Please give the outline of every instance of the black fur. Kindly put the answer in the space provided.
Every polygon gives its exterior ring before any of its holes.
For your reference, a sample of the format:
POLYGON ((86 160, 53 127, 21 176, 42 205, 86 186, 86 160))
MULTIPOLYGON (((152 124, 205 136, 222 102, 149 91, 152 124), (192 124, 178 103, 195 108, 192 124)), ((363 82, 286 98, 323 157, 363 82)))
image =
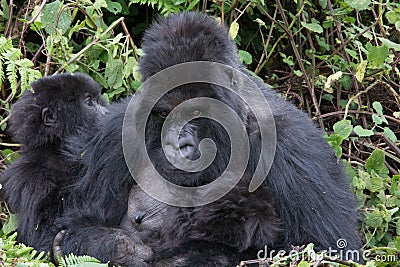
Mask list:
MULTIPOLYGON (((141 266, 153 258, 149 245, 155 252, 155 264, 167 266, 231 266, 244 257, 256 257, 256 251, 268 245, 277 249, 314 242, 318 248, 336 247, 336 241, 340 238, 346 238, 349 249, 360 249, 360 242, 356 227, 356 200, 350 189, 348 179, 341 164, 322 137, 322 132, 314 126, 305 114, 264 86, 257 80, 249 76, 262 90, 272 110, 276 125, 277 137, 277 146, 273 165, 263 185, 254 194, 247 191, 248 183, 241 184, 222 199, 202 207, 192 208, 176 208, 156 204, 149 197, 141 196, 127 168, 122 151, 121 137, 123 117, 129 100, 112 105, 110 113, 103 121, 101 129, 87 150, 84 159, 85 168, 81 177, 72 188, 67 210, 57 224, 68 231, 63 241, 64 253, 87 254, 115 263, 141 266), (144 209, 158 218, 146 228, 134 223, 139 202, 144 202, 144 209), (161 207, 156 213, 150 212, 155 207, 161 207)), ((170 181, 187 186, 206 184, 216 178, 224 168, 230 155, 228 138, 221 126, 206 119, 195 119, 186 126, 187 140, 195 151, 199 141, 206 137, 212 138, 217 145, 218 151, 217 158, 210 167, 199 173, 190 174, 171 169, 160 148, 160 132, 164 111, 168 111, 183 100, 200 96, 207 96, 218 99, 231 106, 247 126, 252 148, 247 173, 252 173, 259 158, 260 139, 253 115, 237 97, 215 86, 201 84, 180 86, 167 94, 154 108, 146 127, 146 144, 155 167, 170 181)), ((211 17, 198 13, 180 13, 160 20, 144 35, 143 48, 145 55, 140 63, 142 75, 144 81, 157 72, 175 64, 192 61, 204 61, 219 62, 246 73, 237 60, 237 51, 226 30, 211 17)), ((141 155, 137 155, 136 162, 141 162, 141 155)), ((146 222, 146 214, 139 224, 146 222)))
POLYGON ((59 189, 70 183, 77 173, 81 163, 72 161, 69 156, 63 154, 65 140, 79 134, 80 129, 84 129, 88 134, 96 130, 98 118, 106 112, 105 103, 100 94, 101 87, 92 79, 85 74, 64 74, 42 78, 32 84, 33 92, 26 90, 19 100, 12 106, 9 130, 13 140, 22 144, 20 158, 8 167, 1 176, 1 182, 7 202, 11 211, 19 214, 18 235, 17 240, 40 250, 49 251, 54 237, 58 230, 54 225, 54 219, 62 213, 62 198, 59 194, 59 189))

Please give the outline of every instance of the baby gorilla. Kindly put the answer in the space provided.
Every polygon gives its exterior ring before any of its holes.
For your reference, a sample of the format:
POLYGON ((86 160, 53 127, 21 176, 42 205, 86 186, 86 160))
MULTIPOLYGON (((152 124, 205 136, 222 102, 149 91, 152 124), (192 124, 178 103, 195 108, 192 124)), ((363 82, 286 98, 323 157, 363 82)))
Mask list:
POLYGON ((137 185, 131 188, 127 213, 120 227, 131 232, 133 237, 139 236, 144 243, 152 248, 155 253, 154 266, 190 266, 197 255, 207 255, 208 266, 233 266, 246 257, 253 258, 256 252, 248 249, 250 247, 260 247, 274 244, 283 232, 283 223, 274 209, 275 203, 269 187, 260 187, 252 193, 248 192, 249 177, 244 177, 231 191, 220 199, 204 206, 189 208, 176 207, 160 202, 148 195, 137 185), (180 247, 185 249, 181 251, 176 250, 180 247))
POLYGON ((18 235, 17 240, 40 251, 50 251, 52 240, 58 231, 54 226, 54 219, 61 214, 63 207, 63 198, 60 194, 60 189, 71 183, 81 164, 63 150, 68 138, 78 138, 83 131, 87 137, 96 132, 98 118, 107 112, 105 101, 101 97, 101 88, 93 79, 84 74, 74 74, 66 73, 42 78, 32 84, 33 92, 27 90, 16 103, 12 106, 9 131, 14 141, 22 144, 22 150, 19 159, 9 166, 3 173, 0 179, 6 200, 11 211, 19 214, 18 235))

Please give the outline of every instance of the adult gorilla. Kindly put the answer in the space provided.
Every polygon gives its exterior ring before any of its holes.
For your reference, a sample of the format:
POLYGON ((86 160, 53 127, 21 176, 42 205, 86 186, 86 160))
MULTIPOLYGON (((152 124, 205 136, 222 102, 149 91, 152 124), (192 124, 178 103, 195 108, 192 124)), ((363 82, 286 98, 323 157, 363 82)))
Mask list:
MULTIPOLYGON (((218 100, 233 109, 243 125, 250 141, 250 155, 244 177, 231 192, 215 202, 198 207, 175 207, 158 202, 140 191, 129 171, 124 156, 122 142, 123 122, 129 99, 111 106, 109 114, 104 120, 102 129, 89 146, 83 158, 86 168, 83 176, 70 192, 69 207, 58 221, 60 228, 67 230, 62 245, 64 253, 87 254, 122 265, 141 266, 151 261, 172 266, 228 266, 242 257, 256 257, 256 252, 265 246, 282 248, 314 242, 318 248, 336 248, 337 239, 345 238, 348 244, 347 249, 360 249, 360 242, 356 227, 356 202, 341 164, 321 136, 321 131, 316 128, 306 115, 265 87, 247 73, 237 60, 237 51, 226 30, 211 17, 198 13, 179 13, 160 20, 144 35, 143 48, 145 55, 140 64, 143 81, 148 81, 152 75, 180 63, 197 61, 221 62, 255 82, 266 98, 272 111, 276 129, 276 152, 271 168, 264 182, 253 194, 248 191, 249 180, 257 166, 269 166, 264 160, 269 155, 260 155, 262 144, 260 129, 263 121, 256 121, 256 112, 234 93, 220 86, 203 83, 184 84, 166 93, 152 108, 146 122, 145 140, 137 140, 133 147, 144 141, 150 158, 158 172, 169 181, 182 186, 191 187, 206 185, 219 177, 227 166, 235 144, 231 148, 229 132, 218 122, 206 118, 216 112, 214 105, 198 105, 194 102, 175 113, 171 111, 185 101, 206 97, 218 100), (211 138, 217 149, 214 161, 206 168, 195 172, 179 170, 172 163, 179 163, 183 158, 194 161, 201 158, 202 151, 200 141, 211 138)), ((147 98, 155 88, 150 87, 134 98, 139 109, 148 107, 147 98)), ((137 164, 146 178, 146 166, 142 166, 145 158, 140 152, 130 154, 129 163, 137 164)), ((141 133, 138 125, 130 125, 134 133, 141 133)), ((247 86, 239 82, 240 90, 245 91, 247 86)), ((147 178, 152 180, 153 174, 149 171, 147 178)), ((255 109, 263 110, 268 107, 259 106, 255 109)), ((172 81, 179 76, 167 77, 172 81)))

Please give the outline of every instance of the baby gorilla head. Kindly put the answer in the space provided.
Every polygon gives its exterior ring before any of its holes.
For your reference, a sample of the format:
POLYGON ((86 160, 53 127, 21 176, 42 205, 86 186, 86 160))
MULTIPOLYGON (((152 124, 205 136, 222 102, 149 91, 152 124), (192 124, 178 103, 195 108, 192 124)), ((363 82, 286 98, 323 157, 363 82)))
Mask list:
POLYGON ((91 128, 97 121, 97 117, 105 114, 107 110, 104 99, 101 96, 101 88, 92 78, 87 75, 79 73, 74 74, 68 73, 45 77, 31 84, 33 91, 25 91, 21 98, 13 105, 11 113, 12 117, 11 124, 8 131, 12 133, 14 141, 19 142, 27 146, 36 147, 52 144, 57 144, 61 140, 71 136, 80 128, 91 128))

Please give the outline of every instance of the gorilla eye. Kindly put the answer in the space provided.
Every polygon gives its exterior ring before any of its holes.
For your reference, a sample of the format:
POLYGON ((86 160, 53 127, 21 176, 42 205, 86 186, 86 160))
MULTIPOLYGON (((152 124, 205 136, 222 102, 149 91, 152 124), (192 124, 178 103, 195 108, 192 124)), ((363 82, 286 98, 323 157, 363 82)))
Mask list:
POLYGON ((192 115, 197 117, 198 116, 202 113, 198 110, 195 110, 191 112, 192 115))
POLYGON ((92 97, 86 97, 85 102, 85 104, 89 106, 89 107, 93 107, 95 104, 95 102, 92 97))
POLYGON ((157 114, 160 116, 160 117, 165 119, 168 115, 168 112, 166 111, 162 111, 157 114))

